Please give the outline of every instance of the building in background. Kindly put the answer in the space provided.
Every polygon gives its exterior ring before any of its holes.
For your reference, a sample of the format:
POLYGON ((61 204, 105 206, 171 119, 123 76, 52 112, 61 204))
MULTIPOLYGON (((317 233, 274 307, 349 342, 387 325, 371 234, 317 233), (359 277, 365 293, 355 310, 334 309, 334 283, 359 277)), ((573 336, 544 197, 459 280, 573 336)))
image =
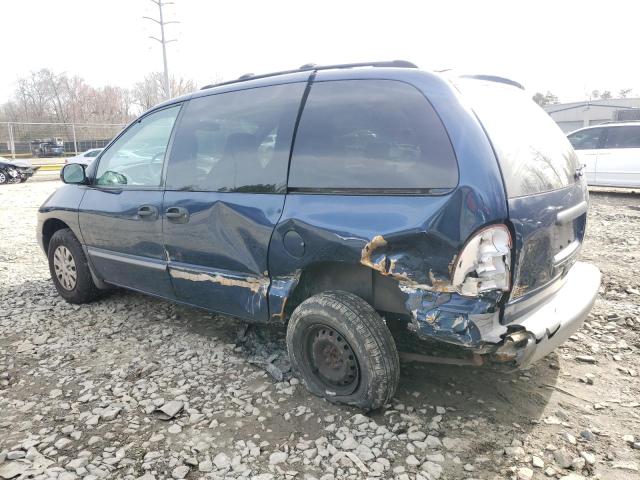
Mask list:
POLYGON ((612 121, 619 121, 640 120, 640 98, 624 98, 620 99, 600 99, 568 103, 548 104, 543 107, 547 112, 556 122, 565 133, 567 133, 580 128, 612 121))

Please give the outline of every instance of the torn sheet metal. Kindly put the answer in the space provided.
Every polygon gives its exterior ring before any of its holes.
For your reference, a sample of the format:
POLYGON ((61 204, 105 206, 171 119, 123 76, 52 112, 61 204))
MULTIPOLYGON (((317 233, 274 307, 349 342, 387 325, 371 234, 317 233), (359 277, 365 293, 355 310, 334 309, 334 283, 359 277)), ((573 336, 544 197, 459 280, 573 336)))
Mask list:
POLYGON ((381 235, 376 235, 362 247, 360 263, 373 269, 386 276, 391 276, 402 284, 429 291, 451 292, 455 291, 449 280, 436 276, 432 270, 422 272, 421 267, 428 263, 428 258, 420 251, 411 252, 411 249, 391 248, 390 242, 381 235))
POLYGON ((497 333, 501 330, 497 305, 500 294, 480 297, 465 297, 455 293, 428 292, 417 288, 400 285, 401 290, 407 295, 406 305, 411 314, 411 321, 408 325, 409 330, 417 333, 419 337, 434 339, 466 347, 479 348, 487 341, 500 341, 497 333))
POLYGON ((301 273, 300 271, 296 271, 293 275, 284 276, 280 276, 272 278, 268 293, 269 308, 271 321, 280 322, 284 322, 286 319, 286 307, 289 299, 299 281, 301 273))

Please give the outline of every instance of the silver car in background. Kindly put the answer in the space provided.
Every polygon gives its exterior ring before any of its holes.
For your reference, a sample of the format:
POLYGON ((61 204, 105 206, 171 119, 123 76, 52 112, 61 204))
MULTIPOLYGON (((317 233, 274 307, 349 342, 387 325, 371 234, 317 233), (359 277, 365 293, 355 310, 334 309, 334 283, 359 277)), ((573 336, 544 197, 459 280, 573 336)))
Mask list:
POLYGON ((82 153, 72 157, 67 158, 64 162, 68 164, 71 163, 79 163, 85 165, 89 165, 93 159, 98 156, 103 149, 101 148, 96 148, 94 149, 90 149, 82 153))

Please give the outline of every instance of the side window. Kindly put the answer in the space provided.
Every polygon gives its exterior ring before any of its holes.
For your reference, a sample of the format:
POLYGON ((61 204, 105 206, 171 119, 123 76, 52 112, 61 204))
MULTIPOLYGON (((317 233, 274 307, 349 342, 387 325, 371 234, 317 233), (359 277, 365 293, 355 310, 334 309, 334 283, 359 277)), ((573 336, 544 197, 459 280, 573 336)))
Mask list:
POLYGON ((618 127, 609 127, 605 144, 605 148, 640 148, 640 126, 622 126, 618 127))
POLYGON ((104 153, 100 159, 96 175, 96 184, 106 186, 119 186, 123 185, 148 187, 155 186, 160 186, 164 159, 171 132, 180 108, 179 105, 155 112, 144 117, 129 127, 125 133, 113 144, 104 153))
POLYGON ((286 184, 287 169, 295 121, 306 82, 263 87, 218 94, 192 99, 187 106, 177 130, 170 158, 166 182, 168 190, 271 193, 284 191, 286 184))
POLYGON ((598 148, 599 143, 603 130, 602 128, 595 128, 578 131, 572 134, 567 137, 575 150, 595 149, 598 148))
POLYGON ((296 188, 357 189, 396 189, 453 188, 458 182, 457 164, 451 143, 441 122, 429 102, 416 88, 402 82, 385 80, 342 80, 321 82, 313 84, 302 115, 296 136, 288 186, 296 188))

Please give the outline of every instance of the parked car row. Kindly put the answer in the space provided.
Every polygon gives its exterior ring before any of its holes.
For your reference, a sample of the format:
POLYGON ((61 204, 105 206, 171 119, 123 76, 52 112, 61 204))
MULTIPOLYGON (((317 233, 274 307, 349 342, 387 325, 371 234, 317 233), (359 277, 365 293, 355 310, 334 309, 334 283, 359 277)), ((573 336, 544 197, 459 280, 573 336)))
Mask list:
POLYGON ((34 174, 38 169, 38 167, 33 167, 28 163, 26 162, 10 160, 0 156, 0 185, 11 183, 19 183, 24 182, 34 174))
POLYGON ((570 133, 568 137, 585 169, 586 178, 588 185, 614 187, 640 187, 640 123, 635 122, 603 124, 580 129, 570 133))
POLYGON ((163 103, 135 120, 89 164, 67 164, 60 175, 65 184, 39 208, 38 233, 57 292, 70 303, 95 300, 101 290, 115 285, 257 323, 275 322, 287 325, 287 346, 294 367, 310 391, 329 400, 371 409, 391 401, 398 383, 401 353, 411 359, 427 358, 436 342, 460 363, 472 365, 497 362, 523 367, 549 353, 579 329, 594 302, 601 280, 596 266, 576 261, 586 230, 588 191, 577 156, 560 128, 511 80, 481 76, 451 80, 399 61, 370 64, 315 66, 224 83, 163 103), (399 354, 393 332, 410 337, 399 354))

